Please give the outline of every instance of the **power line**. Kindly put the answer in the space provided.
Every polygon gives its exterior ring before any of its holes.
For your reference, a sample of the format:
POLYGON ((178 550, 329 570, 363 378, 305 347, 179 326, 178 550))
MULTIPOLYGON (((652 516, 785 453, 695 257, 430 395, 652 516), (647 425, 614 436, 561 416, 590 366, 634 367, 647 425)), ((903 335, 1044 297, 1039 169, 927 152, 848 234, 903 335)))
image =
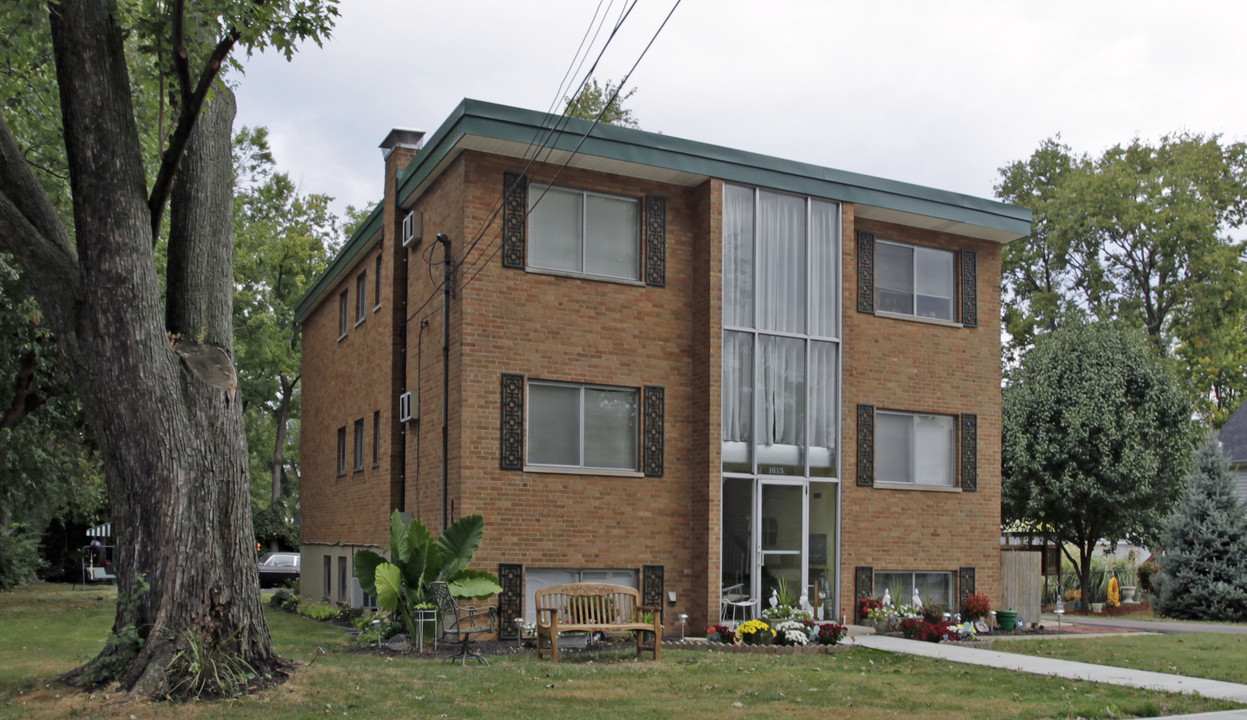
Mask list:
MULTIPOLYGON (((546 136, 528 160, 524 168, 518 176, 520 178, 524 177, 540 155, 542 148, 558 134, 562 132, 560 126, 565 125, 570 118, 566 116, 557 116, 550 128, 546 129, 543 122, 543 127, 539 129, 521 157, 527 156, 539 137, 545 132, 546 136)), ((516 184, 505 188, 503 193, 493 206, 489 215, 478 234, 466 248, 460 256, 460 262, 466 261, 467 258, 487 233, 489 228, 495 221, 508 195, 515 190, 516 184)), ((583 86, 595 71, 606 50, 622 25, 636 6, 637 0, 633 0, 631 4, 625 3, 621 8, 621 13, 602 47, 585 77, 577 87, 583 86)), ((427 256, 425 260, 430 276, 430 282, 435 286, 428 296, 415 311, 409 314, 406 320, 408 322, 435 297, 444 288, 444 283, 436 281, 432 275, 431 252, 426 252, 427 256)), ((572 64, 576 64, 576 59, 580 54, 580 49, 584 47, 584 37, 588 37, 588 31, 593 27, 593 21, 598 18, 598 13, 595 9, 594 17, 590 21, 590 25, 582 39, 581 44, 572 60, 572 64)), ((551 111, 562 93, 569 72, 565 72, 564 79, 560 83, 554 99, 550 106, 551 111)), ((598 24, 598 31, 593 34, 595 41, 614 2, 611 0, 610 4, 601 16, 602 20, 598 24)), ((587 57, 587 52, 577 68, 577 73, 587 57)), ((465 269, 469 270, 476 266, 476 262, 465 269)), ((601 6, 601 0, 599 0, 599 9, 601 6)), ((538 203, 534 203, 534 207, 539 203, 540 197, 538 203)), ((552 115, 548 111, 547 116, 552 115)), ((490 258, 496 255, 496 251, 490 258)), ((592 40, 589 46, 592 47, 592 40)), ((478 269, 476 274, 480 274, 478 269)))
MULTIPOLYGON (((630 77, 653 44, 671 17, 682 1, 677 0, 628 72, 618 84, 611 96, 604 104, 602 110, 598 113, 589 129, 582 135, 580 140, 538 198, 536 202, 532 203, 532 208, 537 207, 549 189, 561 175, 600 121, 630 77)), ((460 293, 479 275, 480 271, 490 263, 501 247, 500 242, 486 261, 479 266, 470 278, 466 278, 459 286, 460 293)))

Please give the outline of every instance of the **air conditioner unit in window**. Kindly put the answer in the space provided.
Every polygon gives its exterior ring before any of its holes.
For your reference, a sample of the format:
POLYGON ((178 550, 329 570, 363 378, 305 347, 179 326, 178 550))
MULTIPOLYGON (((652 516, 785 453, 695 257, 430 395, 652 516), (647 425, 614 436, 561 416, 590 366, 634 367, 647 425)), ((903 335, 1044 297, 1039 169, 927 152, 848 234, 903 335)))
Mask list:
POLYGON ((402 246, 406 247, 422 236, 422 214, 416 211, 411 211, 404 217, 402 225, 402 246))
POLYGON ((418 396, 413 397, 413 393, 407 392, 400 395, 399 402, 399 416, 400 422, 408 422, 419 419, 419 407, 418 396))

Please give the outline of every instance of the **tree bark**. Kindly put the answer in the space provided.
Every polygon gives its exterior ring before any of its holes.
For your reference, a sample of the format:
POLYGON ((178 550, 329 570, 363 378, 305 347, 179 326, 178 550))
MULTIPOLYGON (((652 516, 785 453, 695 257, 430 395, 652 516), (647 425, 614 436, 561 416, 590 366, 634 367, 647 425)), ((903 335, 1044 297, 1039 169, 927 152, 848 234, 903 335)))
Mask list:
POLYGON ((233 380, 230 315, 232 272, 230 127, 234 111, 232 94, 220 87, 195 128, 177 178, 171 220, 168 300, 163 308, 151 237, 151 220, 116 4, 99 0, 55 0, 49 6, 74 204, 75 249, 0 121, 0 245, 16 254, 56 335, 101 447, 115 530, 119 605, 111 636, 100 655, 68 678, 89 686, 113 681, 139 695, 231 693, 244 676, 225 677, 225 687, 191 686, 181 651, 201 647, 203 655, 263 674, 280 671, 262 611, 254 562, 245 435, 233 380))

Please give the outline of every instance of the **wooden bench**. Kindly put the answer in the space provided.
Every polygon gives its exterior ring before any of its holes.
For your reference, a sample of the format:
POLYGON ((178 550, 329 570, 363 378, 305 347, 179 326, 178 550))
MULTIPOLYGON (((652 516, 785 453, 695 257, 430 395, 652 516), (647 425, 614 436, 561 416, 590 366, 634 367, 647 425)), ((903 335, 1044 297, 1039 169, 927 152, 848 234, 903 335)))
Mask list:
POLYGON ((537 614, 537 655, 540 660, 543 656, 543 641, 548 639, 551 662, 557 662, 559 657, 558 636, 561 632, 590 632, 650 631, 652 644, 645 644, 641 632, 636 633, 637 656, 646 650, 651 651, 655 660, 660 659, 662 636, 660 609, 640 605, 640 595, 636 589, 617 585, 589 583, 574 583, 552 586, 538 590, 535 595, 537 614), (652 622, 643 622, 642 615, 647 612, 654 614, 652 622))

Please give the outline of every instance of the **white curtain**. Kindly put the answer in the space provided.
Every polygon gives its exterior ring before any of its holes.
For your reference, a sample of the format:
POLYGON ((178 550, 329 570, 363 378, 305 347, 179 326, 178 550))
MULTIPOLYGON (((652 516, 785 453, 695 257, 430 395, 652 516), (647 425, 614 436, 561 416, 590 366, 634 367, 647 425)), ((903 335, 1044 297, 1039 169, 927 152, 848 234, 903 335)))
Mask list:
POLYGON ((837 283, 837 271, 840 258, 837 247, 838 204, 812 200, 810 207, 811 237, 810 250, 810 314, 809 333, 816 336, 838 337, 839 299, 839 289, 837 283))
POLYGON ((723 301, 723 322, 725 326, 753 327, 754 251, 754 191, 750 189, 727 185, 724 190, 723 301))
POLYGON ((831 343, 811 341, 810 348, 809 389, 810 443, 810 464, 812 468, 834 468, 837 447, 836 414, 838 404, 835 344, 831 343))
POLYGON ((946 416, 916 415, 914 480, 917 484, 951 486, 953 483, 952 463, 955 425, 952 417, 946 416))
POLYGON ((752 421, 753 357, 752 335, 746 333, 725 331, 723 337, 723 372, 722 379, 723 397, 721 415, 721 439, 725 442, 748 443, 752 438, 752 421))
POLYGON ((760 445, 804 445, 804 419, 805 375, 804 341, 791 338, 768 336, 760 336, 761 382, 763 421, 759 441, 760 445))
POLYGON ((806 256, 805 199, 761 191, 759 195, 759 226, 760 244, 758 295, 760 329, 797 333, 806 332, 806 256))

